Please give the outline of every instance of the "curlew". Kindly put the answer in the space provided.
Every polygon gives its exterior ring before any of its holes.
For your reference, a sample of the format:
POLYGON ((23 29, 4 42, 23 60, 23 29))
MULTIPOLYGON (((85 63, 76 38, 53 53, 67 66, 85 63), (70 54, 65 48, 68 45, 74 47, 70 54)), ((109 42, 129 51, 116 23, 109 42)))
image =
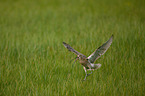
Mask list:
POLYGON ((73 59, 79 60, 79 62, 82 66, 83 65, 84 70, 86 75, 85 76, 84 80, 86 80, 86 77, 90 75, 91 74, 92 74, 92 69, 93 70, 95 70, 101 67, 101 64, 97 63, 99 64, 94 64, 94 63, 99 57, 105 53, 110 46, 112 42, 113 38, 113 35, 112 35, 109 40, 102 45, 98 48, 88 57, 87 57, 81 53, 72 48, 70 45, 64 42, 63 43, 64 46, 70 51, 76 54, 77 56, 77 57, 73 59), (91 73, 88 74, 87 73, 88 69, 89 71, 90 69, 91 73))

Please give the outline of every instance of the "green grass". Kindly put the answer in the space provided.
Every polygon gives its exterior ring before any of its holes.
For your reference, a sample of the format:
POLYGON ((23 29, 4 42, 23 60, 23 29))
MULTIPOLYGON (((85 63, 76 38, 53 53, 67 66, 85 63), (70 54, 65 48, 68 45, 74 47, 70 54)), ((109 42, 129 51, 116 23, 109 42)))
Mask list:
POLYGON ((145 90, 145 52, 145 1, 143 0, 79 0, 10 0, 1 0, 0 3, 0 96, 27 96, 31 95, 44 96, 66 96, 106 96, 110 95, 117 96, 144 96, 145 90), (101 63, 102 67, 99 69, 94 71, 92 75, 89 76, 85 82, 81 82, 85 75, 83 68, 77 61, 73 67, 70 61, 75 55, 64 47, 62 43, 64 41, 71 45, 75 49, 87 56, 89 56, 93 51, 110 38, 113 33, 114 35, 114 40, 108 51, 94 63, 101 63))

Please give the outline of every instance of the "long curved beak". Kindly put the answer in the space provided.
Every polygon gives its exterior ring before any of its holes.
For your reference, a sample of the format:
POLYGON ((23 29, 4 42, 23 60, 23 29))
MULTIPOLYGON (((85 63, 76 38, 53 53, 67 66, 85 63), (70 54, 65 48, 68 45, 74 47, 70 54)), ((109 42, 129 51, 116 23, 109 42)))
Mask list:
POLYGON ((73 58, 70 62, 71 62, 75 59, 76 59, 75 61, 75 63, 78 58, 79 57, 77 57, 73 58))
POLYGON ((79 57, 75 57, 75 58, 73 58, 70 62, 74 60, 75 59, 75 61, 74 61, 72 66, 73 66, 75 62, 79 59, 79 57))
POLYGON ((74 63, 80 58, 78 57, 76 57, 74 63))

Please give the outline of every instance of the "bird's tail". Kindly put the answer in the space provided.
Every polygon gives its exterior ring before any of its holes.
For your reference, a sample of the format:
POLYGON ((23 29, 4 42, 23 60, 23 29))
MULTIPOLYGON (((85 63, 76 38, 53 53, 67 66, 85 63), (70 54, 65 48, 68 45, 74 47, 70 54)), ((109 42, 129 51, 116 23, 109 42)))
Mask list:
POLYGON ((101 64, 91 64, 91 69, 94 69, 95 70, 101 67, 101 64))

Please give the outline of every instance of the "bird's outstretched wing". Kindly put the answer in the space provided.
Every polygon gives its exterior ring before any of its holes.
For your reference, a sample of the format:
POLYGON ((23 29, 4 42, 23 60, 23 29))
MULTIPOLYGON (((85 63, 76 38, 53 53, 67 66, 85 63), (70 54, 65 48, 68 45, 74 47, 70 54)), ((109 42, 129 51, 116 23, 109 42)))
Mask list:
POLYGON ((71 51, 77 55, 82 55, 86 57, 86 56, 81 53, 80 53, 74 49, 68 44, 64 42, 63 41, 63 45, 70 51, 71 51))
POLYGON ((113 38, 113 34, 110 39, 105 43, 93 52, 88 58, 91 63, 94 63, 99 57, 105 53, 110 46, 112 42, 113 38))

